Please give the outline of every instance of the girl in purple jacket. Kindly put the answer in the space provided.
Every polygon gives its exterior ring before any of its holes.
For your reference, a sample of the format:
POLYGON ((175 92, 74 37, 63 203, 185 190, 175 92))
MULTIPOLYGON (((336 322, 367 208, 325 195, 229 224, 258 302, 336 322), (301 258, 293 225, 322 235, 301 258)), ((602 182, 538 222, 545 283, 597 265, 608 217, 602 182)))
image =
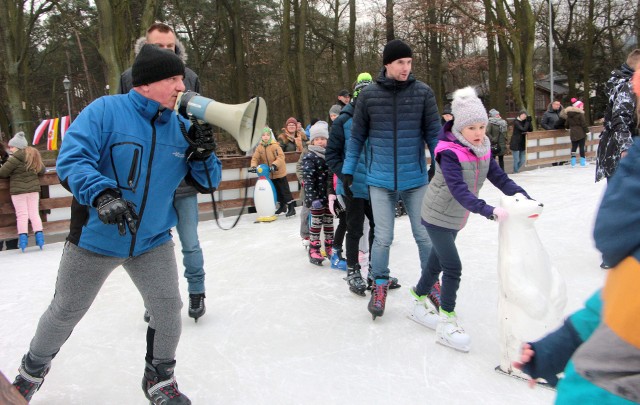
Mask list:
POLYGON ((491 156, 490 141, 485 134, 488 118, 484 107, 473 88, 468 87, 455 92, 452 107, 454 119, 446 123, 439 135, 439 143, 435 150, 436 172, 426 191, 421 212, 422 221, 433 243, 433 248, 429 257, 427 268, 422 274, 418 284, 410 290, 417 303, 411 316, 414 320, 436 330, 437 342, 464 352, 470 350, 470 338, 458 323, 455 311, 456 295, 460 282, 462 266, 455 242, 456 235, 465 225, 470 212, 480 214, 491 220, 502 221, 509 215, 503 208, 491 206, 477 196, 486 178, 508 196, 522 192, 528 199, 528 194, 508 177, 491 156), (428 294, 432 285, 437 281, 442 271, 440 304, 439 309, 428 294))

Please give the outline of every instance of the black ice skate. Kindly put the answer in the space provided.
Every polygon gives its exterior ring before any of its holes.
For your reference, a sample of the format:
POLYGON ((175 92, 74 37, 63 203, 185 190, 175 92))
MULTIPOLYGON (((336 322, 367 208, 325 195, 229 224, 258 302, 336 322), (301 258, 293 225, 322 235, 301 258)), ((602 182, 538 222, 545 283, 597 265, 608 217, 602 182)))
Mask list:
POLYGON ((142 388, 147 399, 149 399, 151 405, 190 405, 191 401, 183 394, 178 390, 178 386, 173 373, 176 361, 171 361, 173 362, 160 364, 155 367, 148 363, 146 365, 144 375, 142 382, 142 388))
POLYGON ((204 299, 206 294, 202 293, 200 294, 189 294, 189 317, 193 318, 197 324, 198 319, 205 314, 206 310, 204 299))
POLYGON ((282 203, 280 203, 280 205, 278 209, 276 210, 275 215, 279 215, 286 212, 287 210, 287 205, 282 203))
MULTIPOLYGON (((400 288, 401 286, 399 283, 397 278, 393 277, 389 277, 389 289, 392 289, 391 290, 400 288)), ((367 290, 371 290, 373 282, 374 282, 373 278, 371 278, 371 270, 369 267, 369 272, 367 276, 367 290)))
POLYGON ((390 283, 388 279, 377 279, 372 288, 371 297, 370 301, 368 305, 368 310, 372 315, 373 321, 379 316, 383 316, 385 308, 387 295, 389 286, 390 283), (382 283, 378 283, 379 280, 382 283))
POLYGON ((34 368, 29 359, 28 360, 28 355, 23 356, 19 370, 18 368, 19 373, 12 384, 27 401, 30 401, 32 397, 35 393, 42 385, 45 377, 49 371, 50 366, 49 364, 34 368))
POLYGON ((349 290, 354 293, 361 296, 365 296, 365 292, 367 287, 361 275, 360 268, 360 264, 356 264, 352 267, 347 267, 347 276, 343 279, 348 282, 349 290))

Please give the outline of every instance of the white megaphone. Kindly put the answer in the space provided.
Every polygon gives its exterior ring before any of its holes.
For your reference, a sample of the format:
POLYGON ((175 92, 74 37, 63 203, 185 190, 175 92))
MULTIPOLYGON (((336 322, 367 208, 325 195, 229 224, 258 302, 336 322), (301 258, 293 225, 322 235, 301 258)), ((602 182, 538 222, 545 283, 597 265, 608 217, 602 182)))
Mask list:
POLYGON ((248 103, 234 105, 221 103, 202 96, 194 92, 189 91, 179 94, 174 108, 177 113, 188 119, 192 116, 200 120, 222 128, 231 134, 236 140, 243 151, 248 151, 260 141, 262 129, 265 127, 267 118, 267 105, 263 98, 259 97, 252 98, 248 103))

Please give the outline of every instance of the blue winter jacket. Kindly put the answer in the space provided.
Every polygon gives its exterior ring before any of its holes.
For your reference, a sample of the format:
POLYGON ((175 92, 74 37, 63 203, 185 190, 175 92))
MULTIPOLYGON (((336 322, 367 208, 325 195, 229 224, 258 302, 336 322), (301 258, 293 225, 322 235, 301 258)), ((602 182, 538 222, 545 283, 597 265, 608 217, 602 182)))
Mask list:
MULTIPOLYGON (((336 190, 337 194, 344 195, 344 190, 342 182, 342 169, 346 153, 346 146, 351 135, 352 119, 354 108, 353 102, 346 105, 342 110, 337 119, 333 122, 326 150, 326 161, 331 171, 338 176, 338 180, 336 190)), ((351 188, 354 198, 369 199, 368 188, 366 182, 366 153, 367 148, 366 143, 358 161, 356 169, 353 175, 353 182, 351 188)))
POLYGON ((190 123, 177 116, 175 112, 165 109, 157 102, 146 98, 133 89, 128 94, 102 97, 88 105, 71 125, 66 133, 57 161, 57 172, 61 182, 73 195, 69 241, 85 249, 104 255, 119 257, 137 256, 168 241, 171 237, 170 230, 178 221, 173 205, 174 192, 184 177, 202 191, 218 187, 221 176, 221 162, 214 154, 205 162, 186 162, 185 155, 188 144, 181 132, 179 122, 183 121, 188 129, 190 123), (95 198, 106 189, 115 189, 121 192, 123 198, 134 204, 139 217, 137 234, 120 236, 117 226, 105 224, 98 218, 97 210, 93 206, 95 198), (207 178, 207 170, 211 181, 210 186, 207 178))
POLYGON ((393 190, 406 190, 420 187, 428 183, 428 179, 425 152, 425 142, 429 148, 432 158, 437 142, 437 135, 441 127, 439 115, 434 95, 429 86, 417 80, 411 74, 407 80, 402 82, 386 77, 386 68, 383 67, 376 81, 363 89, 359 95, 353 118, 352 129, 342 173, 347 174, 354 173, 366 140, 368 140, 366 169, 367 169, 367 185, 393 190))

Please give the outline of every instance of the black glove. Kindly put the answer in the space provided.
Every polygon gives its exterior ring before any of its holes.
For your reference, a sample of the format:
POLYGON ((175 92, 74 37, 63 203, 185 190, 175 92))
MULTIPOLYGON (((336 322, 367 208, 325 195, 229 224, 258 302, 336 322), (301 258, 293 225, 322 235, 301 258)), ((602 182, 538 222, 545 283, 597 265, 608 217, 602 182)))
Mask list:
POLYGON ((208 123, 199 123, 197 119, 191 116, 191 122, 192 124, 185 138, 186 138, 190 145, 186 152, 186 159, 192 161, 202 161, 206 160, 214 153, 216 146, 213 129, 208 123))
POLYGON ((256 173, 257 172, 257 168, 252 166, 253 167, 248 168, 248 172, 252 173, 256 173))
POLYGON ((277 170, 277 166, 274 164, 273 163, 270 167, 270 169, 271 173, 275 173, 277 170))
POLYGON ((106 224, 117 224, 120 235, 124 236, 126 233, 125 223, 133 236, 137 231, 137 224, 138 216, 135 210, 134 204, 122 198, 119 191, 112 189, 108 189, 95 198, 93 204, 98 211, 99 219, 106 224))
POLYGON ((343 174, 343 186, 346 197, 347 196, 351 198, 353 197, 353 194, 350 188, 353 183, 353 176, 350 174, 343 174))

